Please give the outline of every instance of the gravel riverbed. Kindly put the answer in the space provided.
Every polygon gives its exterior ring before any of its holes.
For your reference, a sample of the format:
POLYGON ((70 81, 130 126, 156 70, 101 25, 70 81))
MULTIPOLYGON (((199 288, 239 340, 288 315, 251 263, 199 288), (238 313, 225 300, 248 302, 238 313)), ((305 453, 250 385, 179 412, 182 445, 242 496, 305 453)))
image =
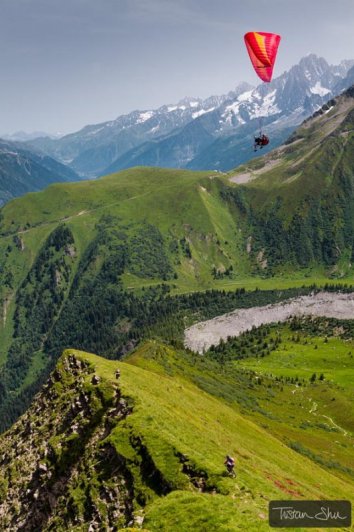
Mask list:
POLYGON ((232 312, 193 325, 185 330, 185 346, 194 351, 201 353, 212 345, 217 345, 221 339, 225 339, 229 336, 237 336, 247 330, 265 324, 285 321, 292 316, 299 316, 310 315, 318 317, 330 317, 340 319, 354 319, 354 293, 342 293, 320 292, 316 294, 290 299, 281 303, 245 309, 238 309, 232 312))

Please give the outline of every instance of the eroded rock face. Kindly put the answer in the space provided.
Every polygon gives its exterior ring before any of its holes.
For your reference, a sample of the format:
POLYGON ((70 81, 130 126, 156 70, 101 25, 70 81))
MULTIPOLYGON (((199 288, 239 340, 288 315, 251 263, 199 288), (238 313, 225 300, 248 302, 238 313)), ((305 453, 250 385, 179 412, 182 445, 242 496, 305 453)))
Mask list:
POLYGON ((12 531, 69 530, 83 523, 92 530, 116 530, 134 521, 133 502, 133 482, 124 460, 110 444, 100 445, 115 424, 131 413, 131 407, 121 393, 117 385, 105 382, 104 394, 100 387, 101 379, 95 377, 94 368, 69 351, 62 358, 40 394, 36 396, 30 409, 2 438, 0 458, 0 530, 12 531))

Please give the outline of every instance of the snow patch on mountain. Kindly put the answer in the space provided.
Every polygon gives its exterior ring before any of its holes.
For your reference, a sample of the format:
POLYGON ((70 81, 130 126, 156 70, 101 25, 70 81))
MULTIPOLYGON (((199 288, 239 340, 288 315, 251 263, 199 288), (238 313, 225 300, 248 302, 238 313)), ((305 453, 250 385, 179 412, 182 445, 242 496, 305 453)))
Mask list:
POLYGON ((224 111, 221 116, 223 120, 220 120, 219 123, 221 124, 225 123, 225 124, 230 126, 234 125, 235 121, 239 124, 245 123, 245 120, 241 118, 239 113, 240 109, 240 105, 241 107, 245 101, 249 100, 252 93, 252 91, 248 91, 245 98, 241 95, 232 103, 226 106, 224 111))
POLYGON ((250 114, 250 118, 256 118, 278 114, 280 111, 276 103, 276 95, 277 91, 273 89, 273 91, 266 95, 260 105, 255 105, 254 110, 250 114))
POLYGON ((253 88, 252 90, 248 91, 245 92, 238 96, 236 102, 241 102, 248 101, 251 97, 251 96, 256 94, 256 90, 255 92, 253 88))
POLYGON ((216 108, 214 107, 213 107, 209 109, 202 109, 193 113, 192 116, 193 119, 198 118, 198 117, 210 112, 211 112, 216 108))
POLYGON ((148 111, 140 113, 140 115, 136 123, 143 123, 150 119, 154 114, 154 112, 152 111, 148 111))
POLYGON ((320 81, 317 81, 315 85, 309 89, 312 94, 317 94, 321 96, 325 96, 331 92, 330 90, 322 86, 320 81))
POLYGON ((225 123, 225 125, 232 126, 241 125, 246 123, 246 118, 248 115, 248 120, 264 116, 269 116, 280 113, 280 110, 276 102, 276 97, 277 93, 276 89, 267 94, 262 98, 261 94, 256 90, 247 91, 237 97, 235 101, 225 107, 223 114, 221 115, 223 120, 220 120, 219 123, 225 123))

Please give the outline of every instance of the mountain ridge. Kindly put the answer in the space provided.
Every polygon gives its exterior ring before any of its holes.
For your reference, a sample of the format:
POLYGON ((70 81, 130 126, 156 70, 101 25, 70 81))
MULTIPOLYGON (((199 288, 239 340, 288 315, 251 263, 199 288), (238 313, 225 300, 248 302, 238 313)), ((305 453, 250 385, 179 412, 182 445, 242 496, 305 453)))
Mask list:
MULTIPOLYGON (((286 446, 266 430, 240 414, 237 407, 224 401, 216 394, 207 393, 179 374, 177 354, 169 347, 151 340, 123 362, 105 360, 97 356, 72 349, 64 352, 52 374, 30 409, 11 430, 2 436, 0 522, 7 530, 65 530, 86 524, 95 527, 143 527, 151 531, 164 529, 190 531, 191 522, 194 530, 205 530, 205 526, 252 527, 256 521, 259 530, 269 530, 265 518, 268 500, 286 495, 291 498, 318 498, 347 497, 352 491, 352 483, 332 473, 286 446), (237 478, 229 478, 222 472, 225 448, 237 458, 237 478), (174 508, 173 516, 168 510, 170 503, 174 508)), ((245 384, 253 379, 246 374, 239 377, 245 384)), ((208 371, 217 370, 211 361, 207 366, 208 371)), ((185 358, 186 367, 193 368, 193 362, 185 358)))
POLYGON ((0 205, 13 198, 24 194, 28 192, 40 190, 52 183, 66 181, 75 181, 80 179, 78 175, 75 171, 47 155, 29 149, 27 145, 23 143, 9 141, 0 139, 0 205))
POLYGON ((156 110, 134 111, 113 121, 86 127, 80 131, 66 136, 58 140, 40 139, 33 143, 72 167, 78 172, 92 177, 134 166, 139 166, 148 161, 151 166, 184 167, 195 169, 211 169, 228 170, 251 158, 253 154, 249 149, 255 132, 260 128, 259 115, 264 117, 264 125, 272 135, 272 147, 281 144, 294 128, 338 91, 348 87, 350 80, 344 81, 354 61, 342 61, 340 65, 330 65, 322 58, 309 54, 287 72, 283 73, 269 84, 261 84, 254 88, 247 84, 241 84, 227 95, 205 99, 187 98, 174 105, 165 105, 156 110), (203 131, 204 138, 201 142, 194 130, 203 131), (160 153, 167 153, 161 159, 160 153))

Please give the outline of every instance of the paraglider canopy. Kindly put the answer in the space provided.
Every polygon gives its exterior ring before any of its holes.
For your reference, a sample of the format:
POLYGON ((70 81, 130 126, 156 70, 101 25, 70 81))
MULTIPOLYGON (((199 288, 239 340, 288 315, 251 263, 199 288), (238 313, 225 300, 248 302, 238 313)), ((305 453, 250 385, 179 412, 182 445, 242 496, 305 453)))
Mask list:
POLYGON ((254 68, 258 76, 265 82, 270 82, 272 78, 273 70, 279 44, 281 36, 273 33, 257 32, 249 32, 245 34, 244 38, 248 53, 254 68))

